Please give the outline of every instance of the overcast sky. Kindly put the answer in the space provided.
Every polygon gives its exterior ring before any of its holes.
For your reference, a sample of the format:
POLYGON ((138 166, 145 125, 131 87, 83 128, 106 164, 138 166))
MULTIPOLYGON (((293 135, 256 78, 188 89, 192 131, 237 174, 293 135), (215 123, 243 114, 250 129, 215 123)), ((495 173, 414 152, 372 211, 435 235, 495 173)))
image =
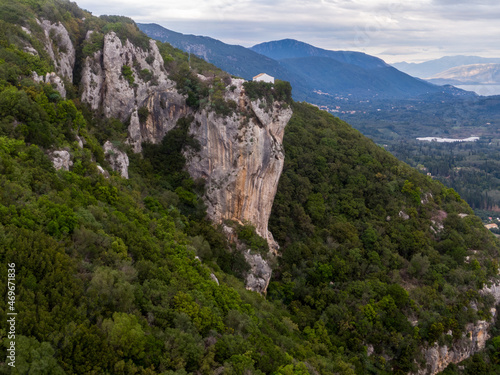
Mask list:
POLYGON ((326 49, 360 51, 380 57, 389 63, 403 61, 423 61, 444 56, 461 54, 488 57, 500 57, 500 0, 427 0, 397 1, 371 0, 277 0, 273 1, 255 0, 94 0, 77 0, 78 5, 96 15, 115 14, 128 16, 141 23, 157 23, 169 29, 183 33, 209 36, 230 44, 238 44, 248 47, 261 42, 290 38, 300 40, 326 49))

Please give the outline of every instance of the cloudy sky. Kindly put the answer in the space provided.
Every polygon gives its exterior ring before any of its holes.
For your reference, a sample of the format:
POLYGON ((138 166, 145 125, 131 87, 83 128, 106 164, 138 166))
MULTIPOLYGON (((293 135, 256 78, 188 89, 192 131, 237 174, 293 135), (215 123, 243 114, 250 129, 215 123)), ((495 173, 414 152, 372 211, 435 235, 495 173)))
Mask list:
POLYGON ((97 15, 116 14, 128 16, 141 23, 157 23, 172 30, 184 33, 209 36, 231 44, 238 44, 248 47, 261 42, 289 38, 297 39, 326 49, 362 51, 382 58, 388 62, 411 61, 417 62, 445 56, 461 54, 489 57, 500 57, 500 1, 496 0, 327 0, 278 0, 272 1, 256 0, 116 0, 76 0, 79 6, 97 15))

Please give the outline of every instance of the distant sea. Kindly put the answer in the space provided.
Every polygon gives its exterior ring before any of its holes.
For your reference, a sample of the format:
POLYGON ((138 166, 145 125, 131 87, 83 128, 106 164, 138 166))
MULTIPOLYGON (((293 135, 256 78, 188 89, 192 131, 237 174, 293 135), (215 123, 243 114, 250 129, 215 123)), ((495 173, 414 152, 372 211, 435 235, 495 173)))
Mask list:
POLYGON ((500 95, 500 85, 456 85, 455 87, 465 90, 469 91, 473 91, 477 93, 479 95, 485 96, 496 95, 500 95))

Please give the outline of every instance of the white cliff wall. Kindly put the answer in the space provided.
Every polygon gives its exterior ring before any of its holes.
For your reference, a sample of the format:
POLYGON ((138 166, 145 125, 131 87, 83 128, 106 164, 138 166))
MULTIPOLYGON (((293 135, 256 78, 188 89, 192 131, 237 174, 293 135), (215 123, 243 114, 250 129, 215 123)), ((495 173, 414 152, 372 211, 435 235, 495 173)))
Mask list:
POLYGON ((176 91, 174 82, 168 79, 167 73, 163 65, 163 60, 155 42, 150 40, 149 49, 145 51, 129 42, 122 43, 120 39, 113 31, 104 36, 104 46, 102 51, 98 51, 85 59, 82 75, 82 101, 88 103, 93 110, 102 110, 106 117, 115 117, 126 121, 130 116, 129 141, 135 152, 141 152, 141 143, 145 141, 155 143, 161 141, 165 134, 174 127, 178 119, 186 115, 188 111, 184 97, 176 91), (147 107, 150 114, 144 123, 140 124, 137 110, 142 107, 147 107), (134 79, 133 85, 122 74, 123 66, 128 66, 132 72, 134 79), (146 68, 151 74, 151 79, 144 81, 139 72, 146 68))
MULTIPOLYGON (((189 131, 201 144, 201 151, 195 153, 191 150, 186 151, 188 171, 194 179, 203 178, 206 182, 206 194, 204 198, 207 205, 208 216, 216 223, 222 223, 226 220, 233 220, 240 223, 250 223, 256 227, 257 233, 267 240, 272 250, 277 250, 278 246, 268 229, 268 221, 284 162, 282 143, 285 127, 292 115, 292 111, 286 104, 275 101, 272 105, 259 101, 250 101, 243 89, 244 80, 234 79, 226 88, 225 99, 237 102, 237 109, 233 115, 225 117, 218 115, 213 111, 204 109, 194 112, 185 104, 185 97, 178 93, 174 83, 169 79, 156 43, 151 41, 147 52, 127 41, 123 43, 113 31, 104 36, 104 49, 85 59, 82 74, 82 101, 88 103, 92 109, 102 112, 106 117, 116 117, 122 120, 130 119, 129 132, 129 141, 135 152, 141 152, 141 142, 159 143, 176 124, 178 119, 191 114, 194 118, 189 131), (123 66, 130 66, 134 79, 133 85, 122 74, 123 66), (144 69, 150 70, 152 79, 145 82, 139 72, 144 69), (139 120, 139 108, 147 108, 147 116, 139 120)), ((250 289, 265 292, 272 272, 264 260, 254 259, 252 254, 246 254, 247 259, 257 271, 251 271, 247 278, 247 285, 250 289)))
POLYGON ((233 80, 232 84, 236 89, 226 91, 226 99, 236 101, 238 105, 238 112, 229 117, 221 117, 212 112, 201 111, 194 115, 195 119, 189 130, 200 143, 202 147, 199 153, 188 155, 187 169, 193 178, 203 178, 206 182, 206 201, 210 218, 217 223, 222 223, 226 220, 232 220, 242 223, 248 222, 255 226, 257 233, 267 240, 273 250, 277 245, 268 229, 268 222, 279 179, 283 168, 284 158, 282 143, 285 127, 292 115, 292 109, 284 107, 283 103, 277 102, 266 112, 261 102, 251 102, 244 92, 242 80, 233 80), (239 114, 245 112, 248 116, 239 114))

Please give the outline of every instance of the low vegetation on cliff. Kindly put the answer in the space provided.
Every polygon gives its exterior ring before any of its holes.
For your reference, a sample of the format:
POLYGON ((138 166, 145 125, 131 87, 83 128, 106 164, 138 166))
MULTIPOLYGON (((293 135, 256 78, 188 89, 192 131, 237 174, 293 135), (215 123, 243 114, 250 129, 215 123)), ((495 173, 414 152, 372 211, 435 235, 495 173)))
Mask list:
MULTIPOLYGON (((80 102, 78 74, 83 58, 99 50, 103 35, 111 30, 145 50, 150 45, 131 20, 121 17, 95 17, 69 2, 56 0, 12 1, 0 0, 0 273, 3 281, 10 263, 16 263, 16 369, 0 361, 0 374, 280 374, 406 374, 419 366, 421 348, 436 343, 445 344, 464 334, 465 323, 491 319, 492 298, 478 293, 482 286, 497 275, 499 245, 457 194, 403 164, 343 122, 306 104, 290 102, 290 86, 282 81, 272 87, 248 84, 248 95, 290 105, 295 112, 285 132, 285 168, 279 184, 270 228, 281 247, 267 297, 246 290, 243 281, 249 265, 221 229, 206 220, 202 181, 193 181, 185 170, 184 150, 202 147, 188 133, 192 117, 181 118, 160 144, 144 144, 142 155, 135 154, 122 142, 130 157, 129 180, 123 179, 107 163, 102 145, 108 140, 124 142, 127 124, 117 119, 105 119, 80 102), (20 27, 38 33, 35 18, 61 22, 67 29, 77 52, 74 82, 65 82, 66 98, 50 84, 33 80, 33 71, 42 76, 56 68, 38 39, 20 27), (54 168, 50 154, 56 150, 68 150, 73 161, 68 170, 54 168), (38 53, 24 51, 28 45, 34 47, 38 53), (89 30, 96 36, 83 41, 89 30)), ((208 64, 163 44, 159 46, 166 68, 191 107, 226 115, 226 104, 217 102, 229 76, 208 64), (212 78, 208 86, 197 74, 212 78)), ((492 339, 489 357, 473 357, 467 368, 477 374, 493 373, 497 367, 499 337, 492 339)), ((254 252, 267 251, 267 245, 249 225, 235 228, 238 235, 254 252)), ((0 329, 1 347, 10 345, 5 328, 0 329)), ((4 298, 0 299, 0 310, 4 316, 9 306, 4 298)), ((0 290, 5 297, 8 284, 1 282, 0 290)))

